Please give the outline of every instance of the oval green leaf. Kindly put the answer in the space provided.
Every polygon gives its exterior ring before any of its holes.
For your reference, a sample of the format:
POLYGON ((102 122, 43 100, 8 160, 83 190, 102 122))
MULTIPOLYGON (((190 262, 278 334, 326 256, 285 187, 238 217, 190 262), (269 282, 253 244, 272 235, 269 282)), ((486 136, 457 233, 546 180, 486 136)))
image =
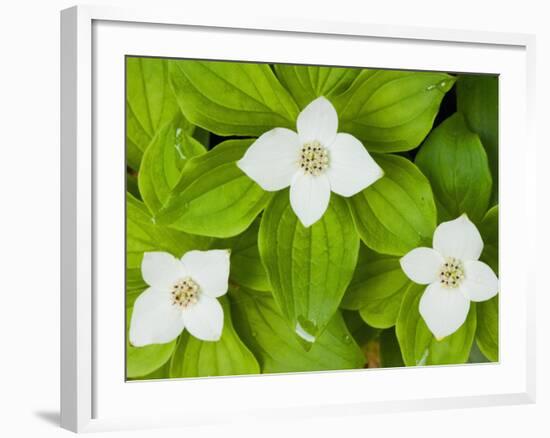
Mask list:
POLYGON ((498 276, 499 269, 499 259, 498 255, 499 247, 499 211, 498 204, 489 210, 479 225, 479 230, 484 243, 483 251, 481 255, 480 259, 489 265, 498 276))
POLYGON ((306 228, 300 222, 290 206, 288 189, 277 193, 264 212, 261 223, 258 242, 261 258, 266 269, 275 299, 291 328, 296 328, 298 323, 307 334, 317 338, 334 314, 351 279, 356 265, 359 247, 359 238, 355 232, 350 214, 345 201, 337 195, 332 195, 328 209, 320 220, 310 227, 306 228))
POLYGON ((139 189, 144 202, 153 214, 161 209, 179 180, 183 167, 190 158, 204 154, 206 150, 204 146, 184 131, 185 126, 182 126, 183 116, 176 119, 159 130, 145 151, 140 167, 138 177, 139 189))
POLYGON ((156 380, 169 378, 169 371, 170 361, 167 361, 166 363, 159 368, 148 374, 141 376, 132 378, 128 378, 128 380, 156 380))
POLYGON ((480 350, 486 358, 493 362, 497 362, 499 359, 499 298, 498 295, 487 301, 477 303, 477 317, 478 319, 476 335, 476 342, 480 350))
POLYGON ((419 246, 430 245, 432 237, 436 224, 436 209, 431 188, 427 179, 413 163, 402 157, 391 155, 374 155, 374 159, 384 169, 385 176, 369 187, 348 200, 356 228, 363 242, 370 248, 379 253, 400 256, 419 246))
POLYGON ((182 60, 172 60, 170 64, 170 77, 180 106, 187 119, 201 127, 222 136, 236 135, 249 136, 258 136, 275 127, 286 127, 294 130, 298 111, 296 103, 276 78, 268 64, 182 60))
POLYGON ((211 243, 212 239, 202 236, 198 236, 165 227, 154 223, 146 206, 131 195, 127 193, 126 202, 126 237, 127 269, 140 269, 143 252, 154 251, 163 251, 168 252, 177 257, 181 257, 186 252, 193 249, 207 249, 211 243))
POLYGON ((341 303, 341 308, 352 310, 359 310, 361 316, 366 323, 375 328, 388 328, 395 325, 404 293, 409 285, 409 281, 400 267, 399 258, 378 254, 362 245, 354 275, 341 303))
MULTIPOLYGON (((498 295, 491 299, 477 304, 478 312, 478 323, 476 335, 476 341, 479 348, 484 355, 491 361, 495 362, 499 360, 499 300, 498 295)), ((499 271, 498 244, 499 225, 498 220, 498 205, 491 208, 484 217, 479 227, 484 243, 484 247, 480 259, 489 265, 497 275, 499 271)))
POLYGON ((331 99, 337 110, 339 117, 339 131, 351 133, 362 140, 368 150, 375 152, 392 152, 409 150, 418 146, 430 131, 445 93, 451 89, 455 81, 454 77, 443 73, 429 72, 415 72, 384 70, 363 70, 347 91, 331 99))
POLYGON ((280 81, 289 91, 294 98, 300 108, 303 108, 316 98, 322 96, 329 97, 333 95, 339 94, 347 90, 353 81, 359 74, 361 70, 356 68, 329 67, 279 64, 275 64, 275 71, 280 81))
POLYGON ((224 325, 222 335, 219 341, 214 342, 202 341, 192 336, 185 329, 180 337, 170 365, 170 377, 195 377, 218 376, 253 374, 260 374, 259 363, 251 352, 241 340, 235 331, 232 323, 230 307, 225 297, 220 298, 224 311, 224 325))
POLYGON ((457 82, 457 105, 458 109, 464 116, 471 130, 478 134, 489 158, 489 164, 491 169, 493 180, 493 193, 492 200, 498 203, 498 115, 499 101, 498 97, 499 89, 499 80, 498 76, 488 75, 460 75, 457 82))
MULTIPOLYGON (((181 114, 169 81, 168 66, 168 60, 154 58, 126 57, 126 141, 127 163, 136 171, 139 167, 142 154, 158 131, 176 116, 181 114)), ((187 121, 182 122, 185 132, 192 132, 193 126, 187 121)))
POLYGON ((148 286, 141 277, 141 268, 126 268, 126 307, 132 307, 134 303, 137 298, 148 286))
POLYGON ((157 222, 188 233, 223 238, 235 236, 247 229, 269 201, 271 194, 264 191, 238 168, 236 163, 244 154, 253 140, 228 140, 218 145, 206 154, 192 158, 187 163, 176 186, 163 207, 155 217, 157 222))
POLYGON ((362 368, 365 363, 365 358, 346 327, 340 312, 336 312, 326 329, 308 351, 304 349, 285 319, 281 314, 271 294, 239 288, 230 290, 232 304, 235 316, 235 325, 240 334, 259 360, 263 373, 295 372, 306 371, 336 370, 362 368))
POLYGON ((261 261, 257 242, 260 223, 260 219, 256 219, 250 227, 243 233, 233 238, 218 240, 212 245, 212 248, 226 249, 227 248, 231 249, 231 257, 230 278, 233 283, 255 290, 266 291, 270 290, 270 287, 266 271, 261 261))
POLYGON ((430 181, 435 196, 440 222, 453 220, 465 212, 473 222, 479 223, 488 207, 491 194, 492 180, 486 152, 477 134, 470 131, 460 113, 455 113, 431 132, 418 153, 415 160, 417 165, 430 181))
POLYGON ((454 333, 438 341, 429 330, 419 312, 419 301, 426 287, 425 285, 419 285, 411 282, 405 294, 400 310, 396 325, 396 332, 405 365, 410 366, 454 364, 467 363, 476 331, 476 303, 471 302, 468 316, 464 324, 454 333))

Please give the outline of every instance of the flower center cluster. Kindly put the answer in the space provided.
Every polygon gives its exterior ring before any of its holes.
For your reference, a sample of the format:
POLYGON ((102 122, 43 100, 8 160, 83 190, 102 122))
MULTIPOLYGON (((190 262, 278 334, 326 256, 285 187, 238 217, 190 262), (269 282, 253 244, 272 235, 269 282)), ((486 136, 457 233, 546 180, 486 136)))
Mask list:
POLYGON ((172 287, 171 292, 172 304, 180 307, 184 309, 196 303, 198 299, 198 296, 200 289, 199 285, 192 279, 190 277, 186 277, 186 278, 178 280, 172 287))
POLYGON ((303 145, 300 153, 299 164, 301 169, 307 173, 316 176, 325 171, 329 163, 328 151, 317 141, 312 141, 303 145))
POLYGON ((455 288, 459 286, 464 278, 464 270, 463 263, 458 259, 451 257, 447 257, 444 264, 440 269, 439 276, 440 284, 445 287, 450 288, 455 288))

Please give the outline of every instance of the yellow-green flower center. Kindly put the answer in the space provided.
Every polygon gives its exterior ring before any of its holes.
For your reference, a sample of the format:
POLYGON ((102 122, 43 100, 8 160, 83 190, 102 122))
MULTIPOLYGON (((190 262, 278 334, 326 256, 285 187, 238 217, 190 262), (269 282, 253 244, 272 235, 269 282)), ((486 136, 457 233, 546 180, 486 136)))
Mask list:
POLYGON ((171 292, 172 304, 181 308, 184 309, 194 304, 198 301, 198 296, 200 289, 199 285, 195 281, 189 277, 187 277, 177 281, 172 287, 171 292))
POLYGON ((316 176, 324 172, 328 166, 329 162, 328 151, 317 141, 312 141, 303 145, 300 152, 299 163, 300 167, 305 173, 316 176))
POLYGON ((441 286, 448 288, 455 288, 459 286, 462 282, 464 278, 464 268, 463 264, 459 259, 452 257, 447 257, 444 264, 441 268, 439 274, 439 279, 441 286))

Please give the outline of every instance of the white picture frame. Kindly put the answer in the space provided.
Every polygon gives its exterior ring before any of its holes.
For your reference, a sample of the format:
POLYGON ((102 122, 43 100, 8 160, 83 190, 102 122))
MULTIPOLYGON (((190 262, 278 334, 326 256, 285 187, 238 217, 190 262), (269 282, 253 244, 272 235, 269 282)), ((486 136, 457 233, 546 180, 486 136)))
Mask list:
POLYGON ((530 403, 535 399, 534 297, 535 272, 519 255, 535 243, 535 153, 513 157, 507 145, 520 140, 525 150, 535 152, 532 124, 534 103, 534 37, 530 35, 365 24, 250 17, 227 21, 224 17, 201 16, 152 8, 141 10, 104 7, 80 6, 61 11, 61 106, 62 110, 61 203, 61 426, 76 432, 218 423, 243 420, 247 418, 302 417, 445 408, 530 403), (119 169, 124 152, 123 124, 119 124, 124 110, 123 63, 124 54, 303 63, 367 66, 365 59, 337 48, 365 47, 372 51, 368 66, 451 71, 468 71, 500 74, 501 195, 501 359, 499 364, 344 372, 316 373, 132 383, 124 381, 124 339, 108 335, 123 325, 123 298, 104 294, 106 289, 117 289, 124 272, 116 273, 122 257, 118 246, 124 237, 124 224, 121 220, 125 194, 112 189, 125 186, 119 169), (182 389, 194 397, 192 406, 174 406, 173 400, 182 389), (293 387, 299 392, 292 404, 285 402, 284 391, 293 387), (193 45, 184 53, 180 42, 193 37, 193 45), (366 394, 348 389, 368 383, 366 394), (521 239, 512 231, 522 223, 524 232, 521 239), (507 321, 514 321, 515 332, 506 331, 507 321), (164 402, 153 405, 147 403, 162 396, 164 402), (515 181, 508 181, 513 166, 515 181), (228 42, 221 51, 219 41, 228 42), (513 343, 517 351, 509 355, 513 343), (521 293, 506 294, 512 289, 521 293))

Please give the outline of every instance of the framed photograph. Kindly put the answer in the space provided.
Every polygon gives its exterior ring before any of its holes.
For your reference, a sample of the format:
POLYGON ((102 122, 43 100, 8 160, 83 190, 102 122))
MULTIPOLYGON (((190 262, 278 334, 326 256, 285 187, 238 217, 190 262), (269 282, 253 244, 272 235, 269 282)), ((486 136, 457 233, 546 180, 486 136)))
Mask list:
POLYGON ((274 19, 237 21, 171 13, 76 6, 62 12, 62 427, 77 431, 221 423, 249 418, 296 417, 534 402, 534 271, 522 255, 534 244, 536 201, 532 134, 534 41, 533 36, 274 19))

